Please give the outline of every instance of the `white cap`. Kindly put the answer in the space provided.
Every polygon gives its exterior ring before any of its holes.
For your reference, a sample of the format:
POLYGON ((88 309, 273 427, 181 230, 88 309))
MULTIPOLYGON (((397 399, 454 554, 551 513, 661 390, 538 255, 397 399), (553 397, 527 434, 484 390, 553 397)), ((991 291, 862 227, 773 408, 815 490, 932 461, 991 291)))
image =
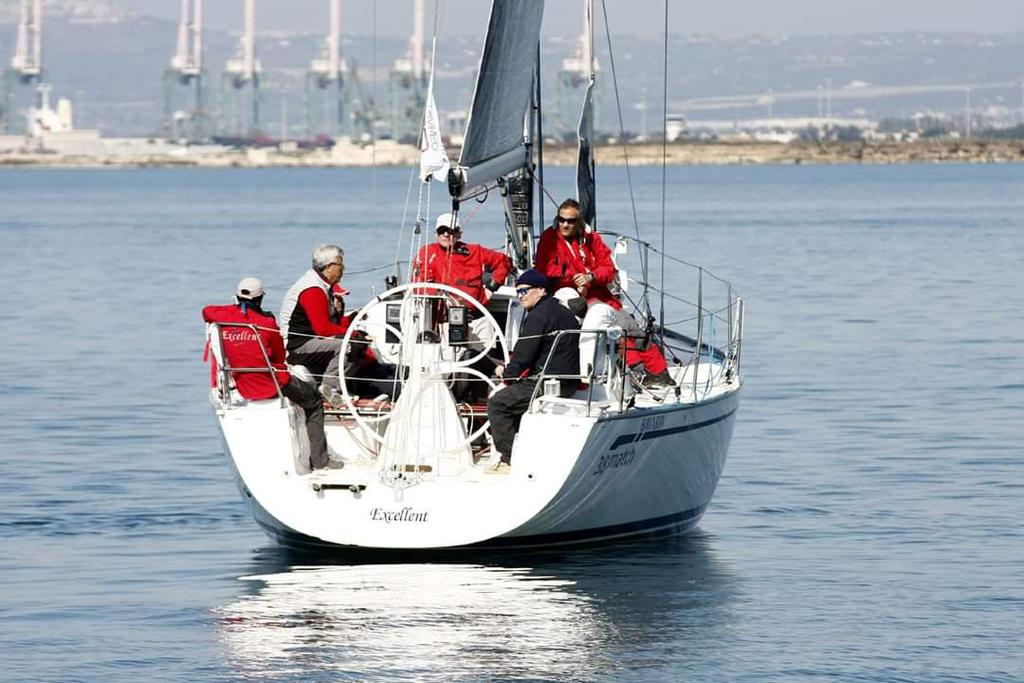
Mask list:
POLYGON ((452 213, 445 213, 438 216, 435 225, 435 229, 442 227, 456 228, 461 230, 461 222, 455 217, 454 226, 452 225, 453 217, 452 213))
POLYGON ((567 308, 569 300, 580 297, 578 291, 570 287, 563 287, 554 292, 553 296, 567 308))
POLYGON ((252 300, 264 295, 264 291, 262 282, 259 278, 249 276, 240 280, 236 288, 236 297, 241 300, 252 300))

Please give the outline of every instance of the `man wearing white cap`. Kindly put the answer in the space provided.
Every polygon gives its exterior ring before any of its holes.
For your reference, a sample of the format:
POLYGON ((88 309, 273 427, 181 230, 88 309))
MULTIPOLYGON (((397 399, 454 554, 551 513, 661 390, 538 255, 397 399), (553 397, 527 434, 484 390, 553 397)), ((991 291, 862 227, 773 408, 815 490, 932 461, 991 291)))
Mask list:
POLYGON ((307 433, 310 447, 310 464, 312 469, 327 467, 328 452, 324 429, 324 415, 322 398, 314 385, 291 375, 285 364, 285 349, 283 339, 273 315, 262 310, 263 286, 259 278, 245 277, 237 284, 235 300, 237 304, 206 306, 202 312, 204 322, 220 324, 221 343, 226 363, 240 371, 231 373, 237 390, 245 400, 261 400, 273 398, 280 394, 302 407, 305 413, 307 433), (255 369, 266 369, 262 372, 254 372, 255 369), (267 367, 268 358, 273 369, 267 367))
POLYGON ((487 291, 495 291, 506 279, 511 267, 509 256, 482 246, 461 241, 462 229, 460 222, 449 213, 438 216, 436 223, 437 242, 423 246, 413 263, 413 281, 441 283, 457 288, 482 303, 486 302, 487 291))

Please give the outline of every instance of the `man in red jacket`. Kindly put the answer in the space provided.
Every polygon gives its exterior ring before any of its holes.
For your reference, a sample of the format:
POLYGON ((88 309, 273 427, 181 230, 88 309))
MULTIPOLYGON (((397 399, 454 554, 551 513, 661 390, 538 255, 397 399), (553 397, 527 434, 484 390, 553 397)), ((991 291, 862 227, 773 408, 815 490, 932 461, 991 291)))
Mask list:
POLYGON ((264 293, 262 283, 257 277, 246 277, 240 281, 236 290, 236 305, 207 305, 202 312, 205 323, 218 323, 225 363, 230 367, 240 370, 231 373, 239 394, 247 400, 260 400, 278 397, 278 386, 282 395, 301 406, 304 410, 310 449, 310 464, 312 469, 327 467, 328 452, 324 429, 324 416, 322 398, 314 386, 291 375, 285 365, 285 348, 278 326, 272 314, 263 311, 261 307, 264 293), (274 370, 268 369, 268 359, 274 370), (263 371, 240 371, 258 369, 263 371))
POLYGON ((437 242, 422 247, 413 264, 413 281, 441 283, 457 288, 484 304, 489 291, 496 291, 507 278, 512 263, 505 254, 482 246, 461 241, 462 231, 460 223, 450 214, 441 214, 436 221, 437 242))
MULTIPOLYGON (((461 241, 462 229, 456 217, 448 213, 438 216, 436 223, 436 242, 422 247, 413 264, 413 281, 439 283, 455 287, 484 305, 492 292, 496 291, 505 281, 511 269, 511 259, 505 254, 482 246, 461 241)), ((491 348, 494 342, 492 329, 473 307, 468 308, 470 349, 491 348)), ((487 393, 485 383, 460 378, 454 385, 454 393, 459 400, 473 401, 485 398, 487 393)), ((472 366, 488 376, 495 364, 484 356, 472 366)), ((439 321, 447 320, 446 312, 441 311, 439 321)))
POLYGON ((651 386, 665 386, 673 383, 667 369, 667 363, 661 351, 647 336, 635 319, 622 309, 622 304, 610 289, 617 273, 611 252, 598 233, 585 227, 582 222, 579 202, 567 198, 559 207, 554 225, 543 232, 537 246, 534 266, 548 277, 551 290, 556 291, 563 287, 571 287, 590 303, 598 302, 605 303, 615 310, 619 324, 627 334, 626 363, 631 367, 642 364, 646 370, 645 383, 651 386))

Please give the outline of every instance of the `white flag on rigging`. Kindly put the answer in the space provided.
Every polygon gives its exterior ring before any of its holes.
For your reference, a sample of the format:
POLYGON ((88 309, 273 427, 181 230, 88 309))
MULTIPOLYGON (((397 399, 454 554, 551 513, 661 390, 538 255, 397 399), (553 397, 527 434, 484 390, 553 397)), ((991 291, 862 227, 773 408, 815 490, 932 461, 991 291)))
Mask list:
POLYGON ((431 176, 438 181, 445 182, 451 165, 441 134, 439 118, 433 93, 433 84, 432 79, 427 94, 421 143, 420 178, 426 182, 431 176))

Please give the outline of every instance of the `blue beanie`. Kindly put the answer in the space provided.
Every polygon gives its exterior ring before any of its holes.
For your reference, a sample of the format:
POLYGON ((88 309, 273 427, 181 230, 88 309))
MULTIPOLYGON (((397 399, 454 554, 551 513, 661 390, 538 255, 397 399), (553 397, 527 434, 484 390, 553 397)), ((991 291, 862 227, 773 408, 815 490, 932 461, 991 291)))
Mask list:
POLYGON ((548 287, 548 280, 546 276, 537 269, 530 269, 521 274, 516 281, 516 285, 519 286, 523 285, 533 287, 548 287))

